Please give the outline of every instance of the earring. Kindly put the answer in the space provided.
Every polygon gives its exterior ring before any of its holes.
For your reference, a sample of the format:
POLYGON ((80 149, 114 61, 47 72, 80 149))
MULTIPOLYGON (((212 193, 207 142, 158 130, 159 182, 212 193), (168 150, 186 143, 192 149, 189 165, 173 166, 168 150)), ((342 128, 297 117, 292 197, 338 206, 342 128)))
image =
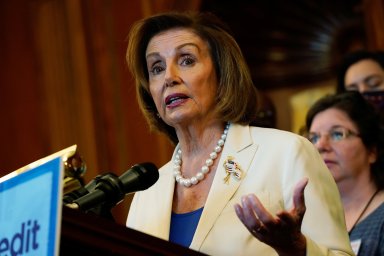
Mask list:
POLYGON ((161 117, 159 113, 156 113, 157 118, 159 118, 160 120, 161 117))

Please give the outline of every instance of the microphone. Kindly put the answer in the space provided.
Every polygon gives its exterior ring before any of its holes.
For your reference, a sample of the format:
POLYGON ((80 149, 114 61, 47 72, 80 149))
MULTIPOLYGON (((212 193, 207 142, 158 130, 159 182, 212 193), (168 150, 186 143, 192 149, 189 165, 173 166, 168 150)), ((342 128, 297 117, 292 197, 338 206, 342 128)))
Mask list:
POLYGON ((73 201, 91 192, 95 189, 95 187, 99 181, 105 174, 102 174, 97 176, 87 184, 66 194, 65 193, 62 200, 65 205, 68 204, 73 203, 73 201))
POLYGON ((122 201, 126 194, 144 190, 152 186, 158 179, 159 175, 157 167, 152 163, 147 162, 145 163, 137 164, 133 166, 119 177, 112 173, 108 173, 103 175, 99 175, 91 184, 92 189, 73 201, 71 204, 67 204, 68 207, 85 211, 92 209, 102 204, 103 206, 112 207, 122 201))

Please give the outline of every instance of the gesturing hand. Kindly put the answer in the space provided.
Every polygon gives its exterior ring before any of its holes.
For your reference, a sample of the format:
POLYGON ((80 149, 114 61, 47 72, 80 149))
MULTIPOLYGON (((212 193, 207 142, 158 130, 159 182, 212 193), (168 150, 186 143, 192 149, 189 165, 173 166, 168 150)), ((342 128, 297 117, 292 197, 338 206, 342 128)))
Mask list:
POLYGON ((257 197, 253 194, 243 196, 241 202, 242 205, 236 204, 235 209, 237 215, 242 222, 255 238, 267 244, 275 249, 279 255, 306 255, 306 240, 304 236, 301 232, 301 225, 306 209, 304 198, 304 190, 309 180, 306 178, 297 183, 294 190, 293 200, 294 206, 290 211, 282 211, 277 213, 275 217, 270 214, 264 207, 257 197))

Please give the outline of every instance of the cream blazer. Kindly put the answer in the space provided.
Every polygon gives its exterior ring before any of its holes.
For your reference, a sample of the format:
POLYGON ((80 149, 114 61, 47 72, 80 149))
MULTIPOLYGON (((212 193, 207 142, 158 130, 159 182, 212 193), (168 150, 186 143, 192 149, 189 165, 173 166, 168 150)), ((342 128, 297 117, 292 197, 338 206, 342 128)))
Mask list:
MULTIPOLYGON (((263 204, 265 208, 273 214, 281 210, 290 210, 293 206, 293 190, 298 181, 305 177, 309 177, 309 182, 305 190, 305 201, 307 209, 302 224, 302 231, 307 239, 307 255, 353 255, 346 229, 343 210, 337 188, 333 178, 313 145, 306 139, 298 135, 285 131, 232 124, 229 130, 226 142, 223 149, 209 194, 191 244, 189 248, 211 255, 278 255, 272 248, 253 237, 236 215, 233 204, 241 202, 241 196, 251 193, 256 194, 263 204), (223 163, 230 155, 243 171, 243 176, 240 181, 231 176, 227 185, 224 181, 226 173, 223 163)), ((175 181, 172 173, 173 165, 171 160, 159 170, 160 176, 158 181, 149 189, 136 193, 132 202, 126 223, 128 227, 165 240, 169 239, 170 221, 175 181)))

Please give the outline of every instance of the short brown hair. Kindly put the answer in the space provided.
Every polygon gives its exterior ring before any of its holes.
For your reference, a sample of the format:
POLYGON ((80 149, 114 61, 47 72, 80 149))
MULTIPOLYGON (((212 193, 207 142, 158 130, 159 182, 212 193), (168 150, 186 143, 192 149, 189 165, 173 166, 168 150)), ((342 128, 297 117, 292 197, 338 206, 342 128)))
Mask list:
POLYGON ((184 28, 189 29, 208 43, 219 84, 216 98, 217 106, 215 110, 224 122, 228 122, 244 124, 248 124, 253 121, 256 117, 258 105, 258 96, 256 88, 253 83, 248 67, 239 46, 231 35, 227 26, 219 19, 214 15, 210 13, 199 13, 187 12, 183 13, 175 12, 170 12, 159 14, 137 21, 131 29, 128 37, 129 41, 126 56, 127 63, 135 79, 137 96, 139 105, 151 128, 163 132, 176 144, 178 140, 174 128, 168 125, 161 119, 157 117, 158 112, 154 102, 149 91, 149 76, 147 68, 145 55, 148 44, 152 37, 153 37, 161 32, 175 28, 184 28))
POLYGON ((345 113, 356 126, 358 130, 359 136, 367 149, 377 151, 377 159, 371 166, 371 176, 378 189, 384 189, 384 130, 380 123, 379 113, 375 109, 359 92, 353 91, 347 91, 342 93, 327 95, 322 97, 313 104, 306 115, 306 130, 308 133, 317 114, 328 109, 335 108, 345 113))

